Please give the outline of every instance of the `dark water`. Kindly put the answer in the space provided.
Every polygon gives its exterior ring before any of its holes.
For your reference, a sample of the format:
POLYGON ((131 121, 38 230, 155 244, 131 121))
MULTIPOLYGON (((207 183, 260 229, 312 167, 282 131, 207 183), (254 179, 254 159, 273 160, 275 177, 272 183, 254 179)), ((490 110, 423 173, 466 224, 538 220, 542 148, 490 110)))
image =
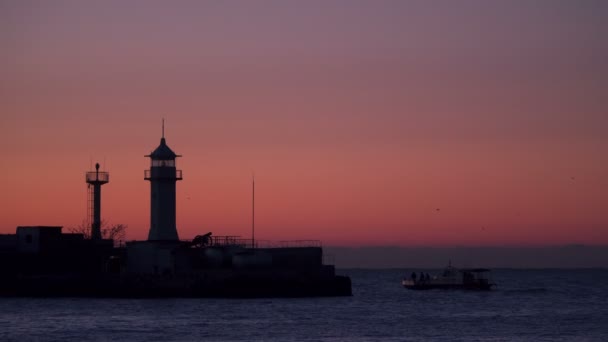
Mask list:
POLYGON ((119 341, 256 341, 476 341, 608 341, 608 270, 494 270, 494 279, 500 287, 494 292, 412 291, 400 287, 401 276, 413 270, 343 270, 339 273, 352 276, 354 296, 346 298, 272 299, 239 300, 204 299, 125 300, 121 299, 50 299, 0 298, 0 341, 57 340, 92 341, 114 340, 119 341))

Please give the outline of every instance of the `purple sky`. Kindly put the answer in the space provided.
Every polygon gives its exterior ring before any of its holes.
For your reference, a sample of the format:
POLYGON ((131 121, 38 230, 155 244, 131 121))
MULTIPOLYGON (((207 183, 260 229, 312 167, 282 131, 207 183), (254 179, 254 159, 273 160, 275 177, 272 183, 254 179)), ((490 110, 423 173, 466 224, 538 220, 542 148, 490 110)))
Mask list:
POLYGON ((260 234, 269 238, 316 238, 336 244, 507 244, 608 243, 608 135, 608 1, 6 1, 0 2, 0 142, 7 162, 0 163, 0 231, 13 232, 16 225, 37 224, 75 225, 84 218, 86 188, 80 178, 92 159, 105 161, 113 177, 104 194, 104 218, 129 225, 131 238, 144 238, 148 228, 148 184, 140 178, 148 162, 142 157, 158 144, 160 118, 166 117, 168 145, 185 156, 178 164, 184 169, 184 181, 178 185, 178 228, 182 237, 195 236, 202 226, 225 227, 225 234, 248 234, 248 176, 254 168, 260 183, 260 234), (54 198, 58 191, 65 197, 60 206, 54 198), (492 232, 478 235, 482 225, 492 232))

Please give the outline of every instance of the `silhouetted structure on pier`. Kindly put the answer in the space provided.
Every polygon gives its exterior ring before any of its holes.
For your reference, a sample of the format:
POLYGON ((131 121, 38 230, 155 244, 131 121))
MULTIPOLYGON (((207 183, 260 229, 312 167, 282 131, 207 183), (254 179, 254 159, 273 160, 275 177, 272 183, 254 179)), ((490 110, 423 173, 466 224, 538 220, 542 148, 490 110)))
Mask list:
POLYGON ((175 164, 176 154, 165 144, 164 127, 160 145, 150 154, 151 168, 145 171, 144 178, 151 182, 151 216, 148 240, 127 242, 126 246, 115 248, 112 240, 103 240, 101 234, 101 186, 109 181, 108 173, 99 171, 98 163, 95 172, 87 172, 86 179, 92 190, 93 211, 91 239, 85 239, 82 234, 63 234, 60 227, 18 227, 16 234, 0 235, 0 267, 3 271, 0 281, 0 295, 21 296, 98 296, 125 297, 265 297, 288 296, 335 296, 352 295, 349 277, 335 275, 335 266, 323 264, 323 250, 319 242, 284 242, 279 246, 261 246, 252 239, 244 239, 234 236, 215 236, 210 232, 188 241, 179 241, 176 225, 176 182, 182 179, 181 170, 177 170, 175 164))
POLYGON ((95 167, 96 171, 88 172, 86 174, 86 181, 89 187, 88 198, 88 209, 90 217, 88 218, 91 223, 91 240, 102 240, 101 227, 101 186, 109 182, 109 174, 106 172, 99 172, 100 165, 96 162, 95 167))
POLYGON ((182 171, 176 169, 176 158, 181 156, 176 154, 167 146, 164 134, 164 122, 163 125, 163 134, 161 138, 160 144, 151 154, 147 155, 151 160, 150 170, 145 170, 144 176, 145 180, 149 180, 151 185, 150 228, 148 238, 149 241, 178 241, 178 235, 176 225, 176 182, 182 179, 182 171))

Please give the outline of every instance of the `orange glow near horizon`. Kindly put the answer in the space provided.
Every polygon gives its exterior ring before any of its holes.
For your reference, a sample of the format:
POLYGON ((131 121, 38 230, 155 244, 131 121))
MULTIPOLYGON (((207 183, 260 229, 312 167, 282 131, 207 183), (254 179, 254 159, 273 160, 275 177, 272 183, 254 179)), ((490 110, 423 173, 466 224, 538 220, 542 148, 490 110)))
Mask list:
POLYGON ((203 234, 251 236, 251 171, 256 173, 256 237, 260 240, 319 239, 326 245, 361 246, 366 245, 427 246, 608 244, 608 138, 607 69, 604 57, 608 49, 603 39, 608 32, 604 7, 594 12, 574 3, 543 2, 539 5, 502 3, 439 7, 423 2, 350 2, 341 6, 314 1, 289 5, 244 3, 233 7, 223 4, 147 2, 142 8, 118 8, 115 4, 23 3, 7 4, 0 14, 0 73, 0 143, 4 152, 0 166, 0 234, 14 233, 17 225, 78 225, 86 217, 86 185, 83 174, 97 161, 110 173, 110 183, 102 187, 102 219, 128 225, 127 239, 146 239, 149 226, 149 184, 142 176, 150 161, 143 157, 159 145, 161 118, 166 118, 166 143, 179 155, 177 163, 185 178, 177 184, 177 226, 181 239, 203 234))

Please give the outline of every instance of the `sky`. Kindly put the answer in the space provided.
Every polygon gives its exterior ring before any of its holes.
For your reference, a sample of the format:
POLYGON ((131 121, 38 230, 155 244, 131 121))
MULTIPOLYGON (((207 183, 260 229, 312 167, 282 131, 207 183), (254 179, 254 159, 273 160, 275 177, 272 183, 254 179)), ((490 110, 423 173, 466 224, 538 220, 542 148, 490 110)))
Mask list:
POLYGON ((144 157, 159 145, 163 117, 167 144, 182 157, 176 162, 184 177, 177 185, 177 227, 181 239, 205 233, 251 236, 251 172, 256 173, 256 239, 261 240, 317 239, 332 246, 536 246, 571 244, 608 245, 608 2, 598 1, 188 1, 0 1, 0 7, 0 233, 13 233, 17 225, 79 225, 86 217, 86 186, 84 174, 97 161, 110 173, 110 183, 102 187, 102 219, 128 225, 127 239, 146 239, 150 222, 150 184, 142 178, 151 161, 144 157))

